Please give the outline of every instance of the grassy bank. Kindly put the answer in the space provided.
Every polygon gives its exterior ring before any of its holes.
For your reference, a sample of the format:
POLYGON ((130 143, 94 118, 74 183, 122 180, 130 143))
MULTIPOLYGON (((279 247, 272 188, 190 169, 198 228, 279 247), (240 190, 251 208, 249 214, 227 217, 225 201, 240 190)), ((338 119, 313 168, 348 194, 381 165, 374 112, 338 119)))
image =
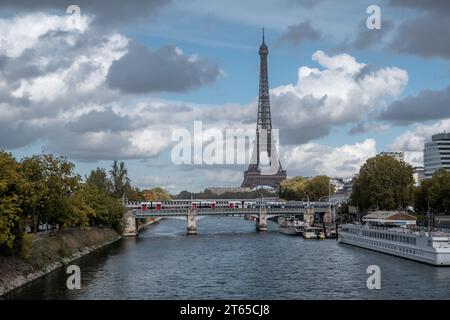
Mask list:
POLYGON ((0 296, 48 273, 94 250, 120 239, 120 235, 113 230, 108 228, 91 228, 85 229, 75 228, 56 232, 37 234, 30 234, 26 236, 24 249, 20 257, 7 258, 5 257, 0 257, 0 296))

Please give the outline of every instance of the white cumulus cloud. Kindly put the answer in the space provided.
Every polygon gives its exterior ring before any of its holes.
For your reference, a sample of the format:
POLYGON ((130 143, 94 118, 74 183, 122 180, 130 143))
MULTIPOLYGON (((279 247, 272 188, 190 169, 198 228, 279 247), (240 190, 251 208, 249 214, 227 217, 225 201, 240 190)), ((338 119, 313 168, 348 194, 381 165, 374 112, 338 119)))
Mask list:
POLYGON ((272 95, 273 115, 274 119, 273 123, 277 126, 286 126, 285 136, 281 131, 281 140, 283 144, 296 144, 306 142, 312 139, 325 136, 329 133, 332 126, 336 126, 364 121, 368 114, 380 108, 383 99, 398 96, 408 81, 408 75, 406 71, 395 67, 382 68, 371 72, 364 63, 357 62, 355 58, 347 54, 340 54, 330 57, 320 50, 312 55, 313 60, 321 65, 324 69, 312 68, 305 66, 299 67, 297 83, 277 87, 271 90, 272 95))
POLYGON ((294 170, 299 174, 304 175, 314 174, 317 175, 322 174, 335 177, 342 177, 344 178, 351 177, 358 172, 361 166, 367 159, 376 155, 376 142, 372 139, 366 139, 363 142, 336 147, 332 147, 315 143, 309 143, 299 146, 294 147, 284 153, 283 162, 284 166, 294 170))

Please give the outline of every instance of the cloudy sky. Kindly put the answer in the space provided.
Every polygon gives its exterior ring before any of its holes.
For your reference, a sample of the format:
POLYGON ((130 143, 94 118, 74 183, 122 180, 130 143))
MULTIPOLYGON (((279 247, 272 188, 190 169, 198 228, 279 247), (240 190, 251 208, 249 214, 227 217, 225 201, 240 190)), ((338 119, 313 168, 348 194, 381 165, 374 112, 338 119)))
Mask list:
MULTIPOLYGON (((194 121, 202 121, 204 129, 222 130, 236 128, 255 129, 259 64, 258 48, 261 42, 261 27, 265 26, 269 55, 269 76, 273 126, 280 130, 280 158, 289 176, 324 174, 345 177, 352 176, 366 159, 382 151, 405 151, 407 162, 421 165, 423 144, 432 134, 450 129, 450 40, 450 1, 394 0, 376 1, 381 10, 381 30, 370 30, 366 27, 367 9, 374 1, 288 0, 232 0, 228 1, 192 0, 111 1, 1 0, 0 5, 0 148, 10 151, 18 158, 44 151, 66 156, 77 165, 78 172, 83 175, 97 166, 108 167, 113 159, 126 161, 133 183, 142 188, 162 186, 174 192, 186 189, 196 191, 209 186, 237 186, 242 182, 244 165, 175 165, 170 154, 177 142, 171 136, 182 128, 193 132, 194 121), (79 19, 66 13, 66 8, 75 3, 82 10, 79 19)), ((204 138, 204 146, 211 142, 204 138)))

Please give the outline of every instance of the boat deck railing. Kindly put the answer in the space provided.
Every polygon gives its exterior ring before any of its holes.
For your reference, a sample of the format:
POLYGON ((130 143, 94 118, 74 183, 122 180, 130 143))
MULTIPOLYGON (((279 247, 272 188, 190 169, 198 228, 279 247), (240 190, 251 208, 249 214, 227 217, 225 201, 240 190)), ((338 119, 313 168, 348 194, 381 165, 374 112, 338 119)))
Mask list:
POLYGON ((419 232, 424 232, 426 235, 438 237, 450 237, 450 233, 448 229, 444 229, 442 228, 438 229, 436 228, 432 231, 417 227, 413 228, 407 228, 391 227, 391 228, 372 225, 364 225, 360 224, 361 227, 367 230, 371 230, 384 231, 392 232, 397 234, 399 233, 403 234, 418 235, 421 233, 419 232))

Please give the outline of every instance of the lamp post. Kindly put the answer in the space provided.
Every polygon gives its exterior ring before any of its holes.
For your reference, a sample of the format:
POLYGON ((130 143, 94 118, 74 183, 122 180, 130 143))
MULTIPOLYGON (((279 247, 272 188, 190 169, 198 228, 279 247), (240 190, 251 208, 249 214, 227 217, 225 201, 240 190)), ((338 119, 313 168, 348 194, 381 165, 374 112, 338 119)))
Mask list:
MULTIPOLYGON (((323 214, 322 219, 322 225, 325 233, 326 235, 326 230, 324 218, 323 219, 324 215, 323 214)), ((319 198, 318 202, 320 203, 322 198, 327 198, 327 196, 323 196, 319 198)), ((329 200, 329 195, 328 197, 328 202, 329 200)))
POLYGON ((332 219, 333 225, 336 231, 336 224, 335 207, 335 201, 334 204, 332 213, 331 210, 331 179, 329 179, 329 209, 332 216, 332 219))
POLYGON ((301 198, 301 201, 304 206, 305 202, 309 207, 309 196, 305 197, 307 198, 301 198))
POLYGON ((331 215, 332 221, 334 221, 334 218, 332 213, 331 212, 331 180, 329 177, 329 187, 328 189, 329 193, 328 197, 329 211, 331 215))

